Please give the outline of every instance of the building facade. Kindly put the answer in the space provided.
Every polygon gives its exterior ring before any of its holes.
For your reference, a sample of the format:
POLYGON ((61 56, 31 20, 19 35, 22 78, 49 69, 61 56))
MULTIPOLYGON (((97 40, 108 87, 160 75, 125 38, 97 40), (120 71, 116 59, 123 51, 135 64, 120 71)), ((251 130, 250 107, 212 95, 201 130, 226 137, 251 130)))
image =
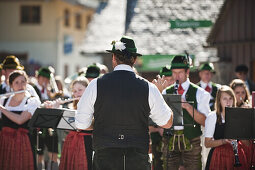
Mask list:
POLYGON ((84 2, 83 4, 79 3, 74 0, 33 0, 29 1, 23 0, 0 0, 0 21, 1 25, 0 32, 0 52, 1 60, 7 56, 5 55, 15 55, 20 58, 23 65, 28 66, 27 70, 30 75, 33 75, 38 66, 47 66, 52 65, 55 69, 57 74, 67 77, 68 75, 72 74, 80 68, 92 63, 93 62, 101 62, 101 57, 85 57, 81 55, 78 49, 83 40, 84 34, 91 19, 95 11, 97 4, 92 5, 88 5, 84 2))

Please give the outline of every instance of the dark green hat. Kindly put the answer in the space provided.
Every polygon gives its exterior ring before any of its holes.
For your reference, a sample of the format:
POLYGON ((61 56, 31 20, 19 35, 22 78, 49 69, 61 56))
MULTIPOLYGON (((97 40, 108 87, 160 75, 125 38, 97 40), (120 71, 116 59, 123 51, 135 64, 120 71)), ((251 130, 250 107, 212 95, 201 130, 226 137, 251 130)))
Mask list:
POLYGON ((214 67, 213 63, 206 63, 202 64, 199 68, 199 71, 207 70, 213 73, 215 73, 214 67))
POLYGON ((50 79, 51 75, 50 77, 51 72, 49 68, 47 67, 42 67, 38 70, 37 75, 40 76, 45 77, 49 79, 50 79))
POLYGON ((167 76, 172 76, 172 72, 169 65, 165 65, 167 66, 162 67, 159 74, 161 75, 159 76, 164 76, 162 75, 167 76))
POLYGON ((21 65, 19 59, 16 57, 12 55, 13 56, 7 56, 1 65, 2 69, 11 69, 24 70, 24 66, 21 65))
POLYGON ((171 70, 174 69, 186 69, 190 68, 190 64, 189 57, 186 55, 176 55, 171 62, 171 70))
POLYGON ((91 66, 88 66, 85 76, 87 78, 96 78, 100 76, 100 68, 98 66, 94 65, 89 65, 91 66))
POLYGON ((124 36, 119 40, 121 41, 112 41, 112 46, 113 44, 112 50, 105 50, 112 53, 114 53, 119 54, 130 57, 132 56, 134 57, 138 56, 142 56, 141 54, 137 53, 137 49, 136 47, 133 39, 129 37, 125 36, 124 36))

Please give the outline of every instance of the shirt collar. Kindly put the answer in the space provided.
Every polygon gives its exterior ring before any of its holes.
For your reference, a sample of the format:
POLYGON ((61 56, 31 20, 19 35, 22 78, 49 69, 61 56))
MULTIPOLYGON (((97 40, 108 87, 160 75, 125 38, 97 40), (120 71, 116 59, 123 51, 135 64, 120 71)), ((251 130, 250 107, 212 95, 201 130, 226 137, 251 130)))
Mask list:
POLYGON ((39 84, 37 81, 36 84, 37 88, 41 91, 43 87, 40 85, 39 84))
POLYGON ((205 89, 207 85, 211 88, 212 88, 212 84, 211 80, 208 84, 204 82, 201 80, 200 83, 202 88, 205 89))
POLYGON ((114 71, 123 70, 127 71, 134 72, 134 71, 131 66, 124 64, 119 64, 121 65, 117 65, 114 69, 114 71))
POLYGON ((185 91, 189 88, 190 82, 189 78, 187 78, 187 80, 183 83, 181 85, 182 87, 185 91))

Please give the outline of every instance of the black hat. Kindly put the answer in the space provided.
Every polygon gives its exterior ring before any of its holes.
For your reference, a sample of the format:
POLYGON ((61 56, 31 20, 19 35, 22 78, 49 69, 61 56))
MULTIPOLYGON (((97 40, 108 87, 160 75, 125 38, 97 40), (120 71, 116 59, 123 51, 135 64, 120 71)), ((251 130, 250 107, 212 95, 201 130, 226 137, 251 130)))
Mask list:
POLYGON ((129 37, 125 36, 124 36, 119 40, 121 41, 112 41, 112 46, 113 44, 112 50, 105 50, 112 53, 120 54, 126 56, 130 56, 131 58, 131 56, 135 57, 138 56, 142 56, 141 54, 137 53, 137 49, 136 47, 133 39, 129 37))
POLYGON ((186 55, 176 55, 171 62, 171 70, 174 69, 182 69, 182 68, 186 69, 190 68, 190 64, 189 57, 186 55))
POLYGON ((94 65, 89 65, 91 66, 88 66, 85 76, 87 78, 96 78, 100 76, 100 68, 98 66, 94 65))
POLYGON ((241 72, 248 73, 248 67, 246 65, 242 64, 240 65, 239 65, 235 68, 235 72, 241 72))
POLYGON ((21 65, 19 59, 17 57, 13 56, 7 56, 1 65, 2 69, 11 69, 24 70, 24 66, 21 65))
POLYGON ((206 63, 202 64, 199 68, 199 71, 207 70, 213 73, 215 73, 214 67, 213 63, 206 63))
POLYGON ((40 76, 45 77, 49 79, 50 79, 51 75, 50 77, 51 72, 49 68, 47 67, 42 67, 38 70, 37 75, 40 76))
POLYGON ((169 65, 165 65, 167 66, 162 67, 160 71, 160 76, 164 76, 162 75, 167 76, 172 76, 172 72, 169 65))

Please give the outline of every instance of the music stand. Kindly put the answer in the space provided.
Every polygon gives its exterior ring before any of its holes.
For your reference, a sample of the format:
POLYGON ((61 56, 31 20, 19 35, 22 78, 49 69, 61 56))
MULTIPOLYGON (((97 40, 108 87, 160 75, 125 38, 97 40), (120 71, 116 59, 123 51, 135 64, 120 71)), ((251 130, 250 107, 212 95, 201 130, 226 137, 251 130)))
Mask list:
POLYGON ((225 119, 225 123, 224 138, 227 139, 255 139, 255 128, 254 119, 255 115, 254 108, 232 108, 226 107, 225 119))
POLYGON ((183 102, 181 100, 181 95, 173 94, 164 94, 163 96, 165 101, 171 109, 173 112, 173 126, 193 126, 194 124, 194 102, 189 101, 183 102), (192 124, 184 124, 184 119, 183 114, 182 103, 188 103, 192 105, 193 107, 193 120, 192 124))
POLYGON ((74 110, 66 109, 57 109, 41 108, 37 108, 35 112, 29 122, 28 126, 34 128, 46 128, 61 129, 72 130, 76 130, 75 122, 74 119, 75 121, 74 115, 75 117, 75 112, 74 110))

